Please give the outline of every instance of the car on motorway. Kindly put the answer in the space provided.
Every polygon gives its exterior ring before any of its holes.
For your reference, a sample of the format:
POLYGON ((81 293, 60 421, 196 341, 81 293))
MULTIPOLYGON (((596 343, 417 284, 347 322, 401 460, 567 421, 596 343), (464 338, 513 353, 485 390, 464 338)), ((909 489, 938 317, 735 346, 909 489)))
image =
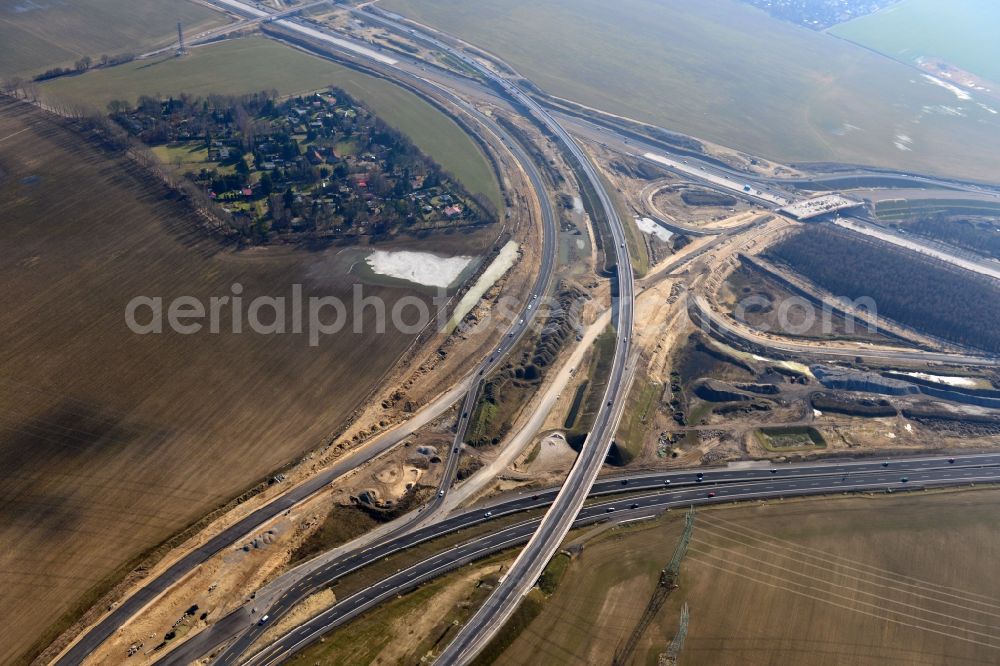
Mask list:
POLYGON ((269 619, 269 615, 266 614, 262 617, 261 617, 257 624, 259 625, 257 626, 262 626, 267 623, 269 619))
POLYGON ((882 467, 888 467, 889 464, 888 461, 883 461, 882 463, 882 467))
POLYGON ((615 511, 617 509, 614 507, 608 507, 606 510, 607 513, 610 513, 615 511))
POLYGON ((639 508, 639 504, 637 503, 633 503, 630 505, 630 509, 635 509, 639 508))
POLYGON ((663 483, 668 486, 671 484, 671 480, 669 479, 665 479, 663 483))
POLYGON ((486 511, 484 514, 485 519, 486 518, 488 518, 492 517, 493 513, 492 511, 486 511))
POLYGON ((901 482, 903 483, 907 483, 909 481, 908 477, 905 476, 901 478, 901 482))
POLYGON ((717 495, 716 494, 713 490, 712 492, 708 492, 707 495, 708 498, 713 498, 717 495))
POLYGON ((443 490, 439 490, 438 493, 438 497, 444 497, 445 493, 445 491, 443 490))
POLYGON ((626 486, 624 485, 628 485, 629 481, 628 479, 624 479, 621 481, 621 485, 626 486))
POLYGON ((951 464, 955 463, 955 458, 949 458, 948 460, 949 464, 951 464))

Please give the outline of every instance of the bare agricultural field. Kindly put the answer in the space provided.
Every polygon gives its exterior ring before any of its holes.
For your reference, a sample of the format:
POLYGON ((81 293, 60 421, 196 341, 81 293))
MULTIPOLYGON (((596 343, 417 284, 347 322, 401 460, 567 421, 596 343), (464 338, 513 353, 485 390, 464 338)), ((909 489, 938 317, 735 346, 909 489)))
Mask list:
POLYGON ((459 36, 502 57, 547 93, 783 162, 852 162, 986 179, 995 178, 995 156, 1000 146, 1000 116, 931 82, 914 69, 834 37, 787 24, 735 0, 624 0, 612 3, 595 0, 499 0, 489 3, 471 3, 460 0, 387 0, 385 7, 459 36))
POLYGON ((43 2, 28 0, 0 0, 0 77, 33 75, 55 66, 70 66, 82 56, 90 56, 96 61, 99 56, 144 51, 160 44, 169 44, 176 40, 176 25, 179 20, 190 33, 223 25, 230 21, 226 15, 189 0, 50 0, 43 2))
MULTIPOLYGON (((1000 583, 994 575, 996 558, 1000 555, 1000 533, 995 522, 1000 490, 984 489, 975 491, 801 500, 699 510, 679 585, 649 626, 628 664, 655 664, 677 631, 681 604, 688 602, 691 619, 679 662, 685 666, 738 664, 745 665, 991 664, 1000 659, 1000 583)), ((544 655, 546 664, 611 663, 612 656, 634 627, 656 585, 660 569, 670 560, 683 520, 683 511, 665 518, 606 533, 586 546, 538 617, 499 660, 497 664, 535 663, 530 656, 544 655)))
POLYGON ((469 192, 486 196, 500 210, 502 202, 496 177, 489 161, 479 146, 451 119, 419 97, 388 81, 367 75, 266 38, 245 38, 197 48, 184 58, 166 57, 156 60, 145 60, 46 82, 39 87, 46 102, 58 106, 84 107, 103 112, 109 100, 120 99, 133 103, 141 96, 243 94, 273 89, 284 95, 303 93, 332 86, 338 87, 366 105, 384 121, 409 137, 415 145, 463 183, 469 192))
MULTIPOLYGON (((571 562, 554 593, 546 602, 542 611, 496 662, 496 666, 512 666, 531 663, 560 664, 610 664, 620 643, 624 641, 641 617, 661 571, 670 559, 675 542, 680 537, 683 521, 679 511, 666 520, 656 521, 657 529, 642 531, 645 539, 639 541, 625 532, 614 531, 597 541, 585 544, 581 554, 571 562)), ((676 624, 675 613, 664 611, 656 617, 649 627, 648 636, 657 636, 657 641, 641 641, 635 655, 641 655, 661 641, 665 644, 669 639, 672 624, 676 624)), ((641 660, 636 663, 651 663, 641 660)))
MULTIPOLYGON (((7 599, 0 611, 0 663, 17 663, 29 649, 52 638, 46 629, 79 604, 92 602, 91 591, 123 573, 122 566, 333 433, 413 339, 399 333, 374 334, 374 310, 364 311, 361 335, 347 330, 311 347, 305 335, 232 334, 231 309, 222 309, 220 333, 135 335, 125 325, 125 304, 136 295, 164 297, 164 313, 173 297, 189 295, 204 303, 212 296, 230 296, 235 282, 243 286, 244 308, 255 295, 291 297, 292 284, 302 284, 303 295, 338 296, 348 304, 357 279, 337 249, 311 251, 277 248, 233 252, 206 238, 185 206, 166 197, 165 188, 135 174, 135 168, 89 144, 52 117, 19 103, 0 104, 0 274, 6 302, 0 319, 0 489, 0 582, 7 599)), ((456 234, 435 242, 456 253, 479 254, 493 238, 456 234)), ((389 308, 402 297, 428 298, 413 289, 366 284, 363 295, 383 298, 389 308)))
POLYGON ((991 572, 1000 549, 1000 532, 996 527, 997 490, 979 492, 801 502, 701 514, 680 584, 691 607, 691 626, 683 654, 685 664, 954 664, 995 663, 1000 656, 1000 626, 997 621, 1000 586, 991 572))

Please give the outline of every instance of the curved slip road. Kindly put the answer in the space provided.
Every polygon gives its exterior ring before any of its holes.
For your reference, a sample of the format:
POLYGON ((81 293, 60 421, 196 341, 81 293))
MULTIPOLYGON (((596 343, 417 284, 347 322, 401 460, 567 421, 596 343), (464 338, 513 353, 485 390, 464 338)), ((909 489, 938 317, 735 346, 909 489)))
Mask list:
POLYGON ((713 309, 702 296, 691 294, 688 300, 688 307, 692 320, 701 328, 729 340, 749 345, 780 354, 789 354, 801 357, 852 359, 859 356, 889 361, 905 361, 928 362, 950 365, 963 365, 985 367, 994 367, 1000 365, 1000 359, 990 356, 976 356, 965 354, 916 350, 894 350, 875 347, 863 347, 841 348, 788 341, 776 341, 737 325, 713 309))

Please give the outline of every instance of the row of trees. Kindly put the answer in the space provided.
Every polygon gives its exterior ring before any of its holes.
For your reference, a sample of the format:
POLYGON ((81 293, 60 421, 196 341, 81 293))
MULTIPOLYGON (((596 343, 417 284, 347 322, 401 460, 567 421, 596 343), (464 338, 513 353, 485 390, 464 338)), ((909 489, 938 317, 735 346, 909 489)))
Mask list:
POLYGON ((903 249, 871 241, 823 226, 808 226, 771 248, 767 253, 770 258, 783 263, 834 294, 854 299, 870 297, 875 301, 879 315, 952 342, 1000 353, 1000 283, 903 249))
POLYGON ((87 71, 93 67, 106 67, 118 65, 130 62, 136 58, 135 54, 128 53, 112 56, 106 55, 101 55, 97 61, 90 57, 85 55, 75 62, 73 67, 53 67, 33 77, 33 80, 38 82, 73 74, 79 74, 87 71))
POLYGON ((923 218, 905 226, 905 229, 915 234, 939 241, 988 257, 1000 259, 1000 224, 994 219, 974 219, 958 218, 941 213, 929 217, 923 218))

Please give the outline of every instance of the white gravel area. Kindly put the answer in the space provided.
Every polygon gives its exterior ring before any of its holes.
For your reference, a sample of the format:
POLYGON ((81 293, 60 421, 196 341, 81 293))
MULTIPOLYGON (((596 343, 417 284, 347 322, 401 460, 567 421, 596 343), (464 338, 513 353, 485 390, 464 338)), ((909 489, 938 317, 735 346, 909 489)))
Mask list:
POLYGON ((663 242, 669 242, 673 233, 658 224, 650 218, 646 217, 636 217, 636 226, 645 234, 654 236, 663 242))

